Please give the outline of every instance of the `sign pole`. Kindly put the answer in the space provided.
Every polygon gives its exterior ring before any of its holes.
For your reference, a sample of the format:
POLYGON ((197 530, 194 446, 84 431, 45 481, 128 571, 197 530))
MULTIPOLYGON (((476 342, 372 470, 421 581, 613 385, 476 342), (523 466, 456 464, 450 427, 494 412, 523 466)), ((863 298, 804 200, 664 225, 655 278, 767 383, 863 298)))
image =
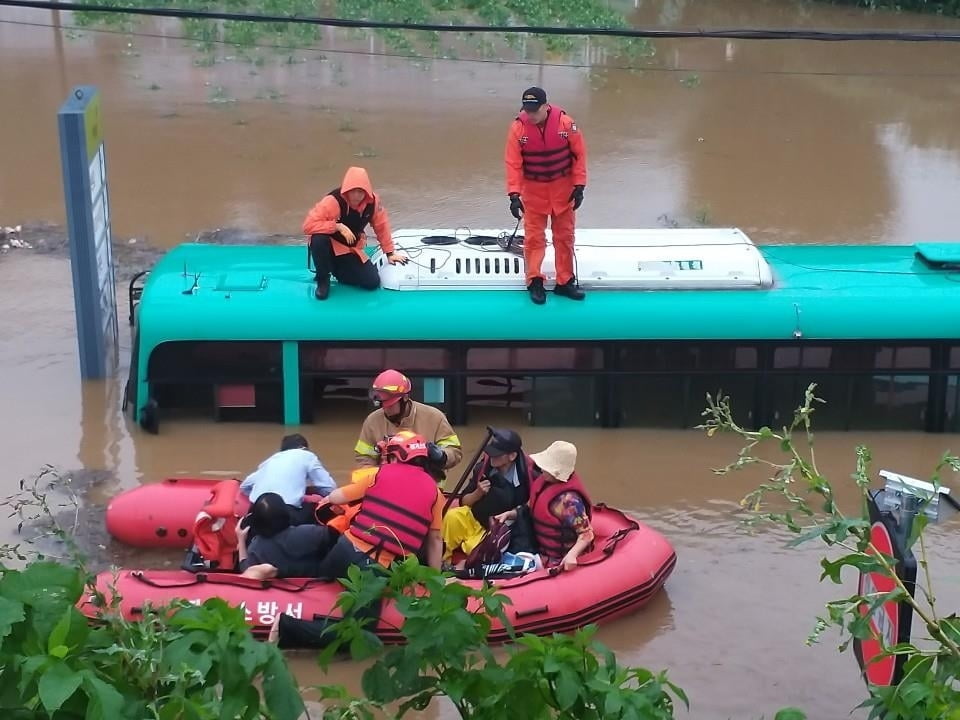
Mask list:
POLYGON ((82 379, 101 379, 113 373, 118 359, 119 330, 116 301, 116 283, 113 262, 109 204, 99 91, 94 86, 79 86, 74 88, 59 110, 58 121, 63 181, 70 251, 81 375, 82 379))

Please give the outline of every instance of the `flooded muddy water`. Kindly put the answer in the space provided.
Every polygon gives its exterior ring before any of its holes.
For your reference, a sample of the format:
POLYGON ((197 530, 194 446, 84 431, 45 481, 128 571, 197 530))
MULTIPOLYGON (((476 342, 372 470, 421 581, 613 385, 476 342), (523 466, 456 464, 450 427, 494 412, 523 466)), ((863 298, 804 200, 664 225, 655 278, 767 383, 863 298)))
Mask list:
MULTIPOLYGON (((215 227, 296 236, 306 209, 339 180, 345 165, 365 164, 391 211, 394 227, 506 226, 508 218, 502 183, 502 142, 522 88, 538 83, 583 126, 590 154, 588 191, 579 221, 584 228, 673 224, 739 225, 758 242, 904 243, 955 239, 960 208, 953 198, 960 176, 960 130, 953 113, 960 90, 955 47, 943 44, 768 42, 700 40, 662 41, 643 70, 451 61, 420 63, 357 53, 384 46, 330 34, 318 52, 295 51, 294 62, 256 65, 229 58, 205 67, 172 23, 147 23, 139 29, 162 37, 55 29, 49 12, 0 10, 0 88, 6 101, 0 144, 0 225, 64 219, 55 112, 72 85, 89 82, 102 89, 114 236, 163 249, 215 227)), ((788 551, 780 534, 739 532, 736 503, 758 477, 718 478, 709 471, 735 457, 736 444, 690 431, 521 429, 526 445, 537 448, 562 435, 580 447, 581 469, 596 499, 626 509, 667 534, 680 560, 663 593, 641 612, 600 630, 624 662, 663 668, 692 696, 691 718, 770 718, 779 706, 798 705, 813 718, 840 718, 861 701, 864 692, 852 654, 838 655, 834 635, 812 648, 803 644, 825 602, 853 589, 819 584, 819 547, 788 551)), ((120 489, 178 474, 244 475, 274 449, 284 428, 259 424, 169 423, 158 437, 139 433, 119 410, 131 342, 124 328, 117 378, 99 383, 79 381, 69 262, 63 254, 13 250, 0 255, 0 496, 47 463, 77 474, 77 489, 92 518, 79 533, 100 562, 152 565, 180 560, 116 548, 96 527, 97 510, 120 489)), ((957 29, 960 23, 932 17, 873 14, 816 4, 760 1, 698 2, 638 2, 630 18, 636 25, 957 29)), ((818 458, 831 477, 842 482, 853 470, 855 444, 870 444, 881 467, 925 478, 945 450, 960 451, 956 435, 825 433, 818 435, 818 458)), ((336 477, 345 481, 363 409, 301 428, 336 477)), ((931 529, 934 584, 946 612, 960 607, 960 522, 931 529)), ((324 680, 309 654, 290 657, 304 684, 324 680)), ((358 687, 359 666, 344 662, 330 676, 358 687)), ((481 441, 482 424, 457 429, 468 447, 481 441)), ((11 521, 0 521, 0 543, 13 541, 11 521)), ((127 278, 146 253, 121 268, 127 278)), ((449 717, 441 705, 423 717, 449 717)))

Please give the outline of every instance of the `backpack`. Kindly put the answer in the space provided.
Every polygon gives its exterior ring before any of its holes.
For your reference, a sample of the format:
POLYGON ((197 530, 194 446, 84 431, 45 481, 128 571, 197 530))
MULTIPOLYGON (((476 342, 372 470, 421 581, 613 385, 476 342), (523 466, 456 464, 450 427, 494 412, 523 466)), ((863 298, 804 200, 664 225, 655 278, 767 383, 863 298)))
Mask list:
POLYGON ((488 526, 488 531, 480 542, 466 558, 464 569, 469 570, 477 569, 483 565, 492 565, 498 563, 502 555, 510 544, 511 534, 511 527, 495 518, 490 518, 488 526))

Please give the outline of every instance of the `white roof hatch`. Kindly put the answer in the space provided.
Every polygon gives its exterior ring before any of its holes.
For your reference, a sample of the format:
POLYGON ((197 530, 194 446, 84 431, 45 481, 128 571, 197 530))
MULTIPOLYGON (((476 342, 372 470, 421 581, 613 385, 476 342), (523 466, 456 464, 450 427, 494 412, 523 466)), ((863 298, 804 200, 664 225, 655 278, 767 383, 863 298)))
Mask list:
MULTIPOLYGON (((773 287, 773 276, 768 263, 750 239, 739 229, 667 229, 577 229, 575 250, 575 272, 582 288, 589 290, 759 289, 773 287)), ((470 231, 462 229, 415 229, 398 231, 393 235, 396 246, 411 257, 407 265, 390 265, 379 250, 372 258, 379 268, 383 288, 395 290, 522 290, 525 286, 522 251, 510 252, 505 249, 511 233, 489 229, 470 231)), ((556 279, 550 230, 546 230, 548 247, 542 268, 550 288, 556 279)))

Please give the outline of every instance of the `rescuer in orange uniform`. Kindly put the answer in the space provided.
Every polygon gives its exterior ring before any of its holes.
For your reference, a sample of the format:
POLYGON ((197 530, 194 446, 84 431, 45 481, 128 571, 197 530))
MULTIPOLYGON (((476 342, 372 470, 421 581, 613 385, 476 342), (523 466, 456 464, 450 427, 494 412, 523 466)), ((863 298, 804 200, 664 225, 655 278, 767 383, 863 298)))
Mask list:
POLYGON ((374 193, 367 171, 360 167, 349 167, 346 172, 340 187, 329 192, 310 210, 303 224, 303 232, 309 239, 309 248, 316 270, 316 285, 315 296, 318 300, 326 300, 330 290, 330 273, 341 283, 371 290, 381 287, 378 269, 369 260, 365 251, 365 231, 368 224, 372 225, 379 244, 391 264, 408 262, 408 256, 395 250, 388 217, 379 197, 374 193))
POLYGON ((538 87, 530 87, 522 95, 522 110, 510 125, 505 150, 506 181, 511 214, 525 223, 523 245, 527 288, 534 303, 544 304, 546 296, 541 268, 546 246, 545 233, 548 215, 550 217, 556 269, 556 294, 575 300, 583 300, 584 294, 577 285, 574 269, 575 212, 582 204, 587 175, 585 143, 575 121, 558 106, 547 104, 545 91, 538 87))

